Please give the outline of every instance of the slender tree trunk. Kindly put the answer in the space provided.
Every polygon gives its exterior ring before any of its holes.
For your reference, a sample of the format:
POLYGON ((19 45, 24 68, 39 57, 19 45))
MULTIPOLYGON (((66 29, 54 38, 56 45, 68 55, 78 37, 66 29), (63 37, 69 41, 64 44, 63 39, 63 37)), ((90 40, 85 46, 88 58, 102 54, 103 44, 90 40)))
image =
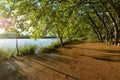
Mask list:
MULTIPOLYGON (((117 14, 117 15, 120 19, 119 15, 120 17, 120 10, 118 9, 117 8, 114 2, 112 1, 114 0, 108 0, 109 4, 110 3, 114 10, 117 14)), ((119 1, 118 0, 118 2, 119 2, 119 1)))
POLYGON ((101 41, 101 40, 97 31, 94 26, 95 25, 91 25, 93 29, 93 30, 95 33, 99 41, 101 41))
POLYGON ((103 19, 102 19, 93 5, 92 6, 93 10, 94 8, 95 13, 103 24, 106 31, 106 38, 107 44, 109 41, 110 36, 109 38, 110 35, 111 37, 109 29, 107 28, 106 24, 103 19))
POLYGON ((118 35, 118 27, 116 22, 112 15, 108 12, 105 14, 107 14, 111 21, 114 28, 114 32, 115 40, 115 45, 117 45, 119 40, 118 35))
POLYGON ((63 38, 61 37, 59 37, 61 44, 62 47, 66 47, 64 45, 63 38))
POLYGON ((103 40, 102 35, 97 26, 93 20, 87 12, 87 15, 91 22, 93 24, 97 31, 99 36, 100 41, 103 42, 103 40))
POLYGON ((18 44, 18 36, 16 34, 16 47, 17 55, 19 55, 19 51, 18 44))
POLYGON ((111 13, 108 11, 106 6, 102 1, 103 0, 99 0, 102 2, 101 3, 106 11, 106 15, 108 16, 111 21, 114 28, 114 30, 115 42, 114 41, 115 45, 118 45, 119 38, 118 35, 118 25, 115 20, 111 13))
POLYGON ((60 33, 59 29, 57 29, 58 36, 60 40, 61 46, 64 47, 66 47, 64 45, 63 38, 60 33))
POLYGON ((116 29, 114 33, 115 33, 115 45, 118 45, 119 40, 118 35, 118 29, 116 29))

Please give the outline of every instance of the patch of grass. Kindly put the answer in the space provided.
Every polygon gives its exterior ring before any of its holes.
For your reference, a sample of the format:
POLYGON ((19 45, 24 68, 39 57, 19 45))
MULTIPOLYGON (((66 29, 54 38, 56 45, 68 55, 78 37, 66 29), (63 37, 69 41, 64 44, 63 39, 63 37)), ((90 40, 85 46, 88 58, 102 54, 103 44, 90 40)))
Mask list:
POLYGON ((35 45, 31 45, 29 46, 24 46, 19 49, 20 54, 18 55, 24 55, 31 54, 31 55, 35 53, 36 46, 35 45))
MULTIPOLYGON (((53 52, 57 52, 55 48, 61 47, 61 43, 59 42, 54 42, 56 43, 52 43, 51 45, 45 47, 41 47, 40 49, 40 53, 46 53, 53 52)), ((74 40, 72 41, 68 40, 64 40, 64 45, 66 45, 71 44, 75 42, 79 41, 81 40, 74 40)))
POLYGON ((15 54, 17 57, 16 49, 11 49, 13 50, 9 50, 9 53, 10 57, 15 57, 15 54))
POLYGON ((82 39, 84 38, 76 38, 72 40, 65 40, 64 43, 66 45, 78 43, 82 43, 86 41, 82 39))
POLYGON ((29 46, 24 46, 19 49, 19 53, 21 54, 17 54, 16 49, 7 50, 2 48, 0 48, 0 60, 4 59, 8 58, 6 59, 20 55, 31 55, 35 53, 36 46, 35 45, 31 45, 29 46))
POLYGON ((74 39, 74 40, 81 41, 86 41, 88 39, 85 37, 82 37, 78 38, 74 39))
POLYGON ((4 49, 0 48, 0 59, 3 59, 7 57, 8 55, 7 51, 4 49))
POLYGON ((53 43, 50 45, 45 47, 41 47, 40 49, 40 53, 46 53, 51 52, 55 52, 55 48, 60 47, 62 45, 58 42, 54 43, 53 43))

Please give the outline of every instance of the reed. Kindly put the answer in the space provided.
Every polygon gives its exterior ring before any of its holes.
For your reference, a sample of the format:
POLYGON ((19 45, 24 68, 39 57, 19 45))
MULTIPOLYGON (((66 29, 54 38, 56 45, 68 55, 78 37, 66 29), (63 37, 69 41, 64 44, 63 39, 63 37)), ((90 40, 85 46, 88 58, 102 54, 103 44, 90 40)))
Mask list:
POLYGON ((31 45, 29 46, 24 46, 19 49, 19 54, 17 54, 16 49, 12 49, 8 50, 1 48, 0 49, 0 60, 13 57, 21 55, 31 55, 35 53, 36 46, 35 45, 31 45))
POLYGON ((27 54, 31 55, 35 53, 36 46, 35 45, 31 45, 29 46, 24 46, 19 49, 19 53, 21 53, 17 55, 29 55, 27 54))

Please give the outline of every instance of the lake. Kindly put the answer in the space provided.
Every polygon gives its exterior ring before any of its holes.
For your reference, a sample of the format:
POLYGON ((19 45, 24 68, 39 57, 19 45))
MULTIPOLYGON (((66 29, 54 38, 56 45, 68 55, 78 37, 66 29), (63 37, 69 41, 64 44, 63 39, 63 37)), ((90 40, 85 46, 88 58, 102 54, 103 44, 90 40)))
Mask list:
MULTIPOLYGON (((39 39, 37 40, 31 39, 18 39, 18 43, 19 47, 33 45, 34 44, 38 47, 44 47, 49 45, 54 42, 57 42, 57 39, 55 38, 47 38, 43 39, 39 39)), ((8 49, 12 49, 16 47, 16 39, 0 39, 0 48, 8 49)))

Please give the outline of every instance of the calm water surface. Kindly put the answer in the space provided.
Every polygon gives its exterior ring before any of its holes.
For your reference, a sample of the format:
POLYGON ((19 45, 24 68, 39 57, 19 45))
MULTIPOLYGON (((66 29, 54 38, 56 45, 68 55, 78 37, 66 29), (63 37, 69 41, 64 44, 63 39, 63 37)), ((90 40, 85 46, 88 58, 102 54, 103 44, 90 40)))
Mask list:
MULTIPOLYGON (((38 47, 42 47, 50 45, 52 43, 57 41, 57 39, 56 38, 52 38, 50 39, 40 39, 36 40, 32 39, 18 39, 18 43, 19 47, 26 46, 28 46, 34 44, 38 47)), ((0 39, 0 48, 11 49, 12 49, 16 47, 16 39, 0 39)))

